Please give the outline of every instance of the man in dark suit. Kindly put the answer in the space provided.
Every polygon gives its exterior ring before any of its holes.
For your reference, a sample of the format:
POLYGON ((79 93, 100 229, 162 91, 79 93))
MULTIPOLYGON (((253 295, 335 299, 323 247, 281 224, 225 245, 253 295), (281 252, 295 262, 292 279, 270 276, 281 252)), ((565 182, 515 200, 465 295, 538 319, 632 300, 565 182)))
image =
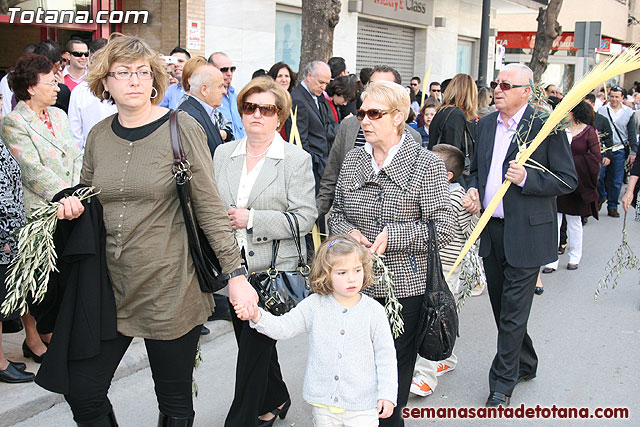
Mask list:
MULTIPOLYGON (((203 128, 207 136, 207 143, 213 159, 215 148, 224 143, 215 118, 215 109, 221 105, 223 95, 226 91, 222 74, 214 65, 203 65, 195 70, 190 79, 190 96, 178 107, 193 117, 203 128)), ((215 310, 208 320, 231 320, 229 304, 227 296, 214 294, 215 310)), ((209 334, 209 329, 203 325, 201 331, 201 335, 209 334)))
POLYGON ((489 375, 490 393, 486 406, 508 406, 514 387, 520 381, 535 378, 538 360, 531 339, 527 333, 527 324, 540 266, 557 259, 557 218, 555 197, 572 192, 578 184, 569 144, 564 132, 553 133, 545 139, 531 157, 556 175, 541 170, 517 165, 515 159, 518 152, 517 138, 529 144, 541 129, 543 121, 533 115, 534 110, 528 103, 533 75, 529 68, 520 64, 509 64, 498 75, 494 101, 498 111, 486 116, 479 121, 477 128, 477 154, 472 162, 467 194, 462 205, 474 214, 487 207, 505 178, 512 183, 482 234, 479 253, 483 258, 490 298, 498 333, 497 353, 493 361, 489 375))
MULTIPOLYGON (((291 92, 292 104, 292 110, 297 112, 296 122, 300 136, 303 149, 311 154, 317 195, 320 182, 326 165, 329 152, 329 146, 324 125, 323 108, 321 104, 325 102, 323 92, 331 78, 331 71, 328 65, 321 61, 313 61, 306 66, 304 80, 291 92)), ((288 118, 285 125, 287 136, 290 132, 291 126, 291 118, 288 118)))
POLYGON ((179 107, 197 120, 203 128, 207 136, 207 141, 212 157, 217 146, 221 145, 223 141, 220 130, 217 126, 214 114, 215 109, 221 105, 222 96, 225 92, 222 73, 217 68, 212 65, 204 65, 196 69, 190 78, 190 95, 179 107))

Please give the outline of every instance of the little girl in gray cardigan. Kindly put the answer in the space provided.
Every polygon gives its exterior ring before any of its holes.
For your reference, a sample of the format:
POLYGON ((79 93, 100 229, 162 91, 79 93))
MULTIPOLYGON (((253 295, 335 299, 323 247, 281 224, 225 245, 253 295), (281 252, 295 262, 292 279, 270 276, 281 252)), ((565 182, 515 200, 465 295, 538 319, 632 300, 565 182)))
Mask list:
POLYGON ((272 338, 279 340, 291 338, 303 332, 309 332, 309 350, 302 397, 311 404, 315 425, 340 425, 378 426, 378 418, 386 418, 391 415, 396 404, 397 392, 397 367, 394 343, 383 305, 359 292, 373 282, 372 261, 366 249, 350 236, 340 235, 326 239, 316 254, 310 277, 314 293, 283 316, 274 316, 261 308, 253 318, 248 318, 247 309, 239 305, 234 306, 239 319, 251 320, 251 327, 272 338))

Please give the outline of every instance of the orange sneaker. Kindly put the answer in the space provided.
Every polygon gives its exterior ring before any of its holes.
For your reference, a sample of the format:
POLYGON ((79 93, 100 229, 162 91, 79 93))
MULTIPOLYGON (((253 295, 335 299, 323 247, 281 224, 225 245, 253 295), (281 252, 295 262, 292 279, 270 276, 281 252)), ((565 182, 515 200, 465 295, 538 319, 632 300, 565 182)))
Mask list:
POLYGON ((410 392, 416 395, 424 397, 429 395, 433 393, 432 389, 430 388, 428 384, 418 377, 413 377, 411 385, 410 392))
POLYGON ((440 364, 439 362, 437 369, 436 376, 440 376, 455 369, 455 367, 453 367, 441 362, 440 364))

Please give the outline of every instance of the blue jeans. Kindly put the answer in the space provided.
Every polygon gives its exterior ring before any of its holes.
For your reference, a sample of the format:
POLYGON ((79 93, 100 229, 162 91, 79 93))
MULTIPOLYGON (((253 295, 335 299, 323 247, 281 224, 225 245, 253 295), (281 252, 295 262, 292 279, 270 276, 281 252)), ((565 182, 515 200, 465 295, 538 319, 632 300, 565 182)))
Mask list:
POLYGON ((613 152, 613 158, 608 166, 601 168, 597 187, 599 195, 599 202, 603 202, 606 198, 607 202, 608 210, 616 210, 623 181, 625 162, 625 150, 621 149, 613 152), (610 176, 605 180, 607 174, 610 176))

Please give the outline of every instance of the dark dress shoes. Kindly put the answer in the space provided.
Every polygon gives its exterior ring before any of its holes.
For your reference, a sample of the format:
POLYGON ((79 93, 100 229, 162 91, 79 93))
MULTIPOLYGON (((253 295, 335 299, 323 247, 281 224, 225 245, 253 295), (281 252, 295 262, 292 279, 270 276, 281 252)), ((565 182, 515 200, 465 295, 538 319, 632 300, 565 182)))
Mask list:
POLYGON ((608 216, 616 218, 619 218, 620 216, 620 215, 617 209, 612 209, 608 210, 608 216))
POLYGON ((504 407, 509 407, 510 397, 502 393, 498 392, 490 392, 489 396, 485 405, 487 407, 497 407, 501 405, 504 407))
POLYGON ((36 354, 30 349, 25 340, 22 345, 23 354, 25 358, 31 358, 37 363, 42 363, 42 360, 46 352, 41 355, 36 354))
POLYGON ((19 370, 23 371, 26 370, 26 364, 22 362, 14 362, 10 360, 8 360, 8 362, 19 370))
POLYGON ((553 268, 549 267, 544 267, 542 271, 543 274, 549 274, 555 272, 553 271, 557 271, 553 268))
POLYGON ((573 270, 577 270, 578 268, 578 264, 576 264, 568 263, 567 265, 567 269, 573 271, 573 270))
POLYGON ((210 331, 206 326, 202 325, 201 328, 200 335, 202 336, 210 334, 210 331))
POLYGON ((534 291, 535 294, 538 295, 542 295, 544 291, 544 287, 536 287, 534 291))
POLYGON ((258 418, 257 422, 256 427, 271 427, 279 416, 281 420, 285 418, 291 405, 291 399, 289 399, 283 404, 282 408, 277 408, 269 412, 274 415, 274 418, 267 420, 262 420, 258 418))
POLYGON ((0 382, 13 383, 24 383, 33 381, 35 377, 33 373, 18 369, 13 363, 9 363, 7 369, 3 370, 0 370, 0 382))

